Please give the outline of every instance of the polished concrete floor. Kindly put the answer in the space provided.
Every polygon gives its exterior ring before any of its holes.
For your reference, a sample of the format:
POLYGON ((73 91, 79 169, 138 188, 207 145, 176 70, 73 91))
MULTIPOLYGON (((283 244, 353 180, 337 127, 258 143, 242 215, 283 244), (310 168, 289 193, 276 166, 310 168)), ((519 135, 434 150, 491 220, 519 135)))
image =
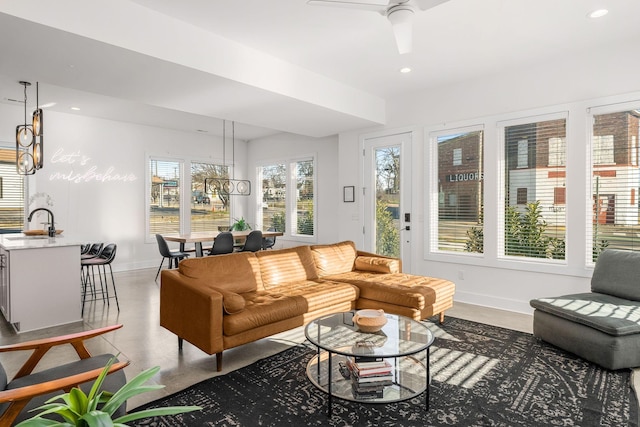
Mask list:
MULTIPOLYGON (((178 351, 177 336, 159 326, 159 283, 154 282, 155 270, 150 269, 116 273, 115 277, 119 298, 120 312, 112 300, 109 306, 101 302, 90 303, 85 309, 83 322, 17 334, 3 318, 0 324, 0 345, 76 332, 118 323, 125 325, 121 329, 88 341, 87 345, 92 354, 108 353, 119 354, 120 359, 127 359, 132 363, 125 370, 128 379, 142 371, 153 366, 161 366, 161 371, 152 381, 166 386, 161 390, 143 394, 127 402, 130 409, 160 397, 180 390, 190 385, 214 376, 224 374, 281 351, 304 340, 304 332, 300 328, 233 349, 225 351, 223 371, 219 373, 215 371, 215 357, 208 355, 185 341, 182 352, 178 351)), ((460 303, 456 303, 454 308, 447 311, 447 315, 531 333, 532 316, 460 303)), ((23 352, 12 354, 0 353, 0 359, 10 378, 29 355, 23 352)), ((39 367, 44 368, 69 360, 74 357, 73 349, 69 348, 59 349, 46 356, 39 367)))

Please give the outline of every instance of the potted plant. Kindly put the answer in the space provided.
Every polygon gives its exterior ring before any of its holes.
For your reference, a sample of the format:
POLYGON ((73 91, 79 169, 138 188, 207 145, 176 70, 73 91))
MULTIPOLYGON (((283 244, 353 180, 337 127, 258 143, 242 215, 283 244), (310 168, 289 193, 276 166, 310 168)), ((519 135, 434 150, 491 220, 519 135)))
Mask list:
POLYGON ((130 398, 141 393, 163 388, 163 385, 143 385, 160 370, 158 366, 143 371, 114 393, 100 390, 110 368, 115 361, 115 356, 107 364, 93 385, 88 395, 75 386, 70 392, 49 399, 45 404, 33 410, 43 410, 39 414, 18 424, 19 427, 30 427, 57 426, 61 427, 74 426, 92 427, 125 426, 127 422, 149 417, 171 415, 200 410, 200 406, 177 406, 151 409, 130 413, 115 419, 111 418, 116 410, 130 398), (61 422, 41 417, 45 415, 54 413, 59 414, 65 421, 61 422), (102 407, 98 408, 99 403, 102 407))
POLYGON ((250 230, 252 229, 248 222, 242 217, 240 219, 236 219, 234 223, 230 226, 230 231, 241 231, 250 230))

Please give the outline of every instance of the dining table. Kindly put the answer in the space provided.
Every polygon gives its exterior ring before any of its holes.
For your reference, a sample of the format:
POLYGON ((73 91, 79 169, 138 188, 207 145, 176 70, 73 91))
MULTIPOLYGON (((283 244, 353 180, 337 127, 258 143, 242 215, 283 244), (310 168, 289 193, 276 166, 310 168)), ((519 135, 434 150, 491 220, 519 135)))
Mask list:
MULTIPOLYGON (((166 241, 177 242, 180 244, 180 251, 185 251, 185 243, 194 243, 196 257, 203 257, 203 242, 213 242, 222 231, 200 231, 185 234, 175 233, 163 234, 163 236, 166 241)), ((235 241, 244 241, 248 235, 252 230, 245 230, 241 231, 231 231, 235 241)), ((278 231, 262 231, 263 237, 274 237, 283 236, 283 233, 278 231)))

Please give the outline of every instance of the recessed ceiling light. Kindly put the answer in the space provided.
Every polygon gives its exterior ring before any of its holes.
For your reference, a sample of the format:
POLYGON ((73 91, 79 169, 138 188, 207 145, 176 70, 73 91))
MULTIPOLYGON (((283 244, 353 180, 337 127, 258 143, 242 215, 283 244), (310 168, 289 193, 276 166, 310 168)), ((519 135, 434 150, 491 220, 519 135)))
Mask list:
POLYGON ((590 18, 599 18, 604 16, 608 14, 608 10, 606 9, 598 9, 589 13, 588 16, 590 18))
POLYGON ((78 107, 70 107, 71 110, 76 111, 80 111, 80 108, 78 107))
POLYGON ((404 74, 409 73, 412 71, 410 67, 404 67, 399 70, 399 72, 404 74))

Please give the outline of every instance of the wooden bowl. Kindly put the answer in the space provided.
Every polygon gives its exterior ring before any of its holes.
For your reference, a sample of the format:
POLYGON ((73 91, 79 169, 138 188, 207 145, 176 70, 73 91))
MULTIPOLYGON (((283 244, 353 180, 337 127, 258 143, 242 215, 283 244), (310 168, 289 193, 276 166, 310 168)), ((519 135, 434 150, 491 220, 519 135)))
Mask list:
MULTIPOLYGON (((48 235, 48 231, 44 230, 23 230, 23 234, 27 236, 47 235, 48 235)), ((60 234, 64 231, 62 230, 56 230, 56 234, 60 234)))
POLYGON ((367 333, 372 333, 380 331, 385 324, 387 323, 387 319, 383 310, 381 309, 376 310, 374 309, 363 309, 356 312, 353 319, 360 331, 367 333))

